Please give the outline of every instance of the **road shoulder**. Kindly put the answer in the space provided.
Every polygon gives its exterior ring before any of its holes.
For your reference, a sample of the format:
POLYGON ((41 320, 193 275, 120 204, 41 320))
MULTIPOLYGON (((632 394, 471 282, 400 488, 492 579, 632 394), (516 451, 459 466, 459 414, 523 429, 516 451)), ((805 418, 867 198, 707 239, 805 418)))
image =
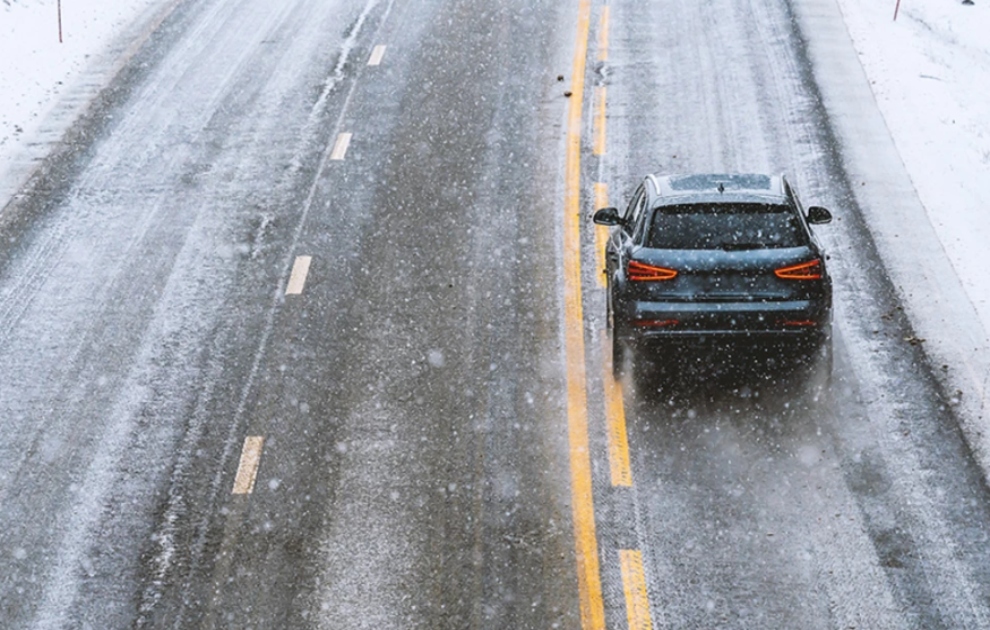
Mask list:
POLYGON ((990 341, 976 310, 958 277, 920 199, 879 108, 835 0, 812 0, 792 3, 792 10, 799 23, 821 96, 839 146, 848 183, 913 328, 913 336, 903 341, 921 346, 948 404, 954 407, 965 438, 986 478, 990 469, 990 434, 984 414, 987 380, 990 375, 990 341))
POLYGON ((87 148, 109 119, 110 110, 147 65, 151 47, 147 45, 168 26, 177 9, 188 3, 184 0, 157 0, 139 12, 127 28, 112 37, 56 102, 50 106, 29 141, 12 146, 0 162, 0 231, 5 231, 12 225, 22 225, 26 218, 35 214, 31 212, 33 191, 49 191, 54 188, 64 172, 87 148))

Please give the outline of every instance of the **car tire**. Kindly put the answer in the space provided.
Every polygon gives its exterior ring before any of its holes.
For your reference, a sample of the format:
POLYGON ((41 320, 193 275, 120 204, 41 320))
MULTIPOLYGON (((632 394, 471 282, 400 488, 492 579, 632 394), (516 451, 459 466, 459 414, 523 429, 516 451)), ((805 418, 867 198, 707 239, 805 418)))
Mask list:
POLYGON ((612 373, 615 380, 621 379, 627 372, 628 368, 627 363, 629 359, 629 352, 625 343, 616 337, 613 329, 612 336, 611 350, 612 354, 612 373))

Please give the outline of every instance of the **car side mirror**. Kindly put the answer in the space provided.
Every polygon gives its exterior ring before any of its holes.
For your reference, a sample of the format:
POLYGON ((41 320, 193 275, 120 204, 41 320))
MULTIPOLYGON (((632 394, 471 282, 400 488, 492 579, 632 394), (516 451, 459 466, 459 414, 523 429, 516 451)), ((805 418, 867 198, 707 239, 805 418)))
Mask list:
POLYGON ((626 223, 619 214, 618 208, 613 207, 606 207, 596 211, 593 216, 593 222, 600 225, 613 226, 623 225, 626 223))
POLYGON ((808 209, 807 220, 810 224, 825 224, 831 222, 832 218, 830 211, 823 207, 817 206, 813 206, 808 209))

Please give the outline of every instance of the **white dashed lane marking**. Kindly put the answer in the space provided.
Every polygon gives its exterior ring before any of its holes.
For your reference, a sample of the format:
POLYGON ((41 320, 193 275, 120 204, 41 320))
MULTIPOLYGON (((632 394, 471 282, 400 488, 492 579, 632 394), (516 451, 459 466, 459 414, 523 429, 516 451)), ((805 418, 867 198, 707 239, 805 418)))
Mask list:
POLYGON ((386 47, 385 45, 378 45, 373 48, 372 53, 369 59, 368 64, 370 66, 378 66, 381 62, 383 58, 385 53, 386 47))
POLYGON ((296 295, 301 294, 304 288, 311 261, 311 256, 298 256, 294 263, 285 293, 287 295, 296 295))
POLYGON ((263 436, 246 436, 233 488, 233 494, 251 494, 253 490, 262 452, 264 440, 263 436))
POLYGON ((341 133, 337 138, 330 157, 331 160, 343 160, 346 154, 352 135, 351 133, 341 133))

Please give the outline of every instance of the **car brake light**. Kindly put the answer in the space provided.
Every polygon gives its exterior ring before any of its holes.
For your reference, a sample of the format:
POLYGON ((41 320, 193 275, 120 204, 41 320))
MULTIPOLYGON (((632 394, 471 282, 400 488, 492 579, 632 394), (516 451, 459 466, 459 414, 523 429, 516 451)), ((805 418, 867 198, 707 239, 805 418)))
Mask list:
POLYGON ((775 275, 781 279, 800 280, 816 280, 821 279, 821 262, 818 258, 810 261, 794 265, 781 268, 775 270, 775 275))
POLYGON ((676 277, 678 273, 676 270, 666 268, 647 264, 634 260, 629 260, 627 268, 627 276, 630 281, 663 281, 670 280, 676 277))

